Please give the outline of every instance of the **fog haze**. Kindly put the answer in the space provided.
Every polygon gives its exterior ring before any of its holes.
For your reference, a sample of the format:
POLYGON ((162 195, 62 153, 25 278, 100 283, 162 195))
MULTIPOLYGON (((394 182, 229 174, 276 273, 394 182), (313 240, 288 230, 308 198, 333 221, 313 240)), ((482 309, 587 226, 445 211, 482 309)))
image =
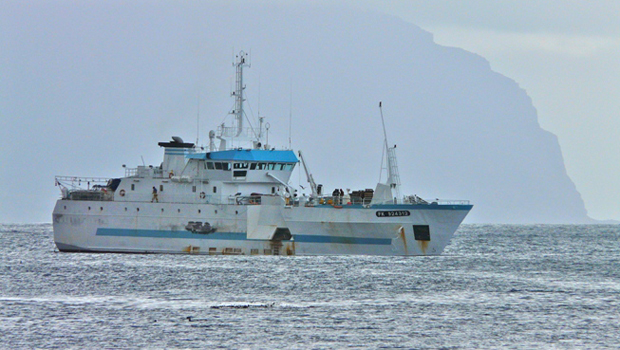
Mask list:
MULTIPOLYGON (((208 144, 207 134, 225 119, 233 104, 230 93, 234 75, 233 53, 243 49, 251 52, 252 67, 246 70, 248 114, 266 116, 270 124, 269 143, 278 148, 288 145, 289 118, 292 114, 292 148, 303 150, 316 180, 327 188, 373 189, 379 177, 383 137, 377 102, 383 101, 388 137, 397 149, 403 192, 427 198, 468 199, 476 205, 467 222, 546 223, 590 223, 581 196, 566 172, 558 137, 540 127, 537 112, 527 92, 512 79, 492 70, 487 59, 465 50, 436 44, 431 33, 400 18, 375 11, 320 4, 193 3, 35 3, 25 4, 14 2, 3 5, 1 45, 10 49, 0 53, 2 79, 0 86, 3 149, 0 222, 48 221, 59 192, 54 186, 54 175, 116 177, 124 175, 122 164, 132 167, 142 163, 159 165, 163 152, 156 144, 176 135, 194 143, 198 113, 200 143, 208 144)), ((299 172, 291 184, 299 185, 299 172)))

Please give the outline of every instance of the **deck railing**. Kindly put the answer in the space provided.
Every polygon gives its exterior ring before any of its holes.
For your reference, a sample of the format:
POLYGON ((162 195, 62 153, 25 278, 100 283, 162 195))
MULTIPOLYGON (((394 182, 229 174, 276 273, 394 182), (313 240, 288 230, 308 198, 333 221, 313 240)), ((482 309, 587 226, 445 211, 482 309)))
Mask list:
POLYGON ((55 184, 61 188, 62 199, 83 200, 109 201, 113 200, 113 192, 107 187, 110 180, 109 178, 91 177, 59 176, 55 176, 55 184))
MULTIPOLYGON (((315 199, 310 205, 324 204, 331 205, 360 205, 367 206, 371 204, 372 200, 372 197, 368 198, 364 197, 364 198, 352 196, 351 197, 343 196, 325 196, 317 200, 315 199)), ((415 196, 407 196, 403 198, 402 204, 436 205, 468 205, 471 203, 467 200, 434 199, 425 199, 415 196)), ((374 205, 378 204, 382 205, 391 204, 396 204, 391 200, 387 200, 383 202, 372 203, 374 205)))
POLYGON ((162 178, 169 177, 168 173, 164 174, 163 170, 158 167, 149 166, 149 167, 144 166, 140 166, 136 168, 125 168, 125 177, 136 177, 143 178, 147 177, 158 178, 162 178))
POLYGON ((219 126, 217 130, 217 135, 221 137, 229 138, 252 139, 256 139, 257 137, 256 131, 250 127, 242 128, 241 133, 237 127, 233 127, 219 126))
MULTIPOLYGON (((62 199, 81 200, 110 201, 121 199, 134 202, 150 202, 155 200, 151 193, 140 193, 129 191, 121 198, 118 190, 113 192, 109 186, 110 178, 92 177, 55 176, 56 185, 61 187, 62 199)), ((261 204, 262 195, 246 196, 228 196, 205 194, 200 189, 196 192, 176 194, 171 191, 158 191, 157 200, 164 203, 211 204, 246 205, 261 204)), ((287 206, 298 206, 333 205, 337 206, 356 205, 370 206, 372 201, 372 197, 347 196, 325 196, 311 201, 306 197, 289 199, 287 206)), ((415 195, 410 195, 403 198, 402 204, 441 205, 470 205, 469 200, 433 199, 423 199, 415 195)), ((373 203, 376 204, 393 204, 390 200, 383 203, 373 203)), ((125 170, 136 170, 136 175, 138 168, 125 170)), ((161 170, 146 168, 150 170, 161 170)))
POLYGON ((84 189, 86 190, 91 189, 92 186, 97 186, 106 185, 111 178, 93 177, 86 177, 64 176, 55 176, 56 185, 62 185, 66 187, 78 189, 84 189))

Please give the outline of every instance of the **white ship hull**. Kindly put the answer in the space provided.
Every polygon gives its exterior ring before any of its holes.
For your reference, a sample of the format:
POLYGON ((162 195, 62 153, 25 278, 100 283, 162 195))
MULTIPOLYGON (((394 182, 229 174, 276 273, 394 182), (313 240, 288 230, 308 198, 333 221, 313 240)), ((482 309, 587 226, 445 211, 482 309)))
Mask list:
POLYGON ((456 230, 471 208, 471 205, 383 205, 367 207, 359 205, 336 207, 329 205, 310 207, 283 206, 266 204, 251 205, 176 204, 168 203, 58 200, 54 210, 53 221, 55 243, 60 251, 89 252, 199 254, 278 255, 345 255, 349 254, 366 255, 437 255, 442 253, 456 230), (212 233, 197 233, 186 230, 186 224, 191 221, 209 222, 218 229, 212 233), (413 227, 428 227, 428 237, 416 237, 413 227), (272 233, 279 228, 286 228, 285 233, 291 233, 279 238, 272 233), (393 216, 379 217, 377 212, 407 216, 393 216))
POLYGON ((338 188, 326 196, 322 185, 316 183, 300 151, 296 154, 290 149, 277 149, 268 144, 269 126, 260 116, 256 122, 258 128, 244 126, 248 116, 243 111, 244 97, 243 68, 249 66, 246 53, 242 51, 236 56, 235 101, 235 108, 229 113, 235 117, 231 126, 222 124, 209 132, 209 145, 207 149, 173 136, 171 141, 157 143, 164 149, 163 161, 159 164, 125 168, 125 176, 120 178, 83 178, 57 175, 56 180, 62 195, 53 212, 54 239, 59 250, 73 252, 161 253, 270 255, 333 255, 354 254, 377 255, 434 255, 441 254, 472 206, 466 201, 443 202, 437 199, 428 201, 415 195, 401 196, 395 146, 390 147, 383 127, 387 180, 378 183, 375 190, 367 188, 355 191, 338 188), (301 162, 308 181, 309 197, 290 184, 293 170, 301 162))

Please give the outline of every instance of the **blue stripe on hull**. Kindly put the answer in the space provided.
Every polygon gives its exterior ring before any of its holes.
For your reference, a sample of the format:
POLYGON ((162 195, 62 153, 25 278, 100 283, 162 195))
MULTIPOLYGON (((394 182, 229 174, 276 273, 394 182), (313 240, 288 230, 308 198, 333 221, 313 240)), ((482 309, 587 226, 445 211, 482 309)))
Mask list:
POLYGON ((301 243, 327 243, 350 244, 357 244, 364 245, 368 244, 373 245, 392 245, 392 239, 372 238, 350 237, 335 236, 313 235, 294 235, 294 241, 301 243))
MULTIPOLYGON (((342 208, 337 208, 334 210, 350 209, 383 210, 387 209, 402 210, 464 210, 468 211, 472 209, 474 205, 467 204, 469 205, 454 204, 456 205, 446 204, 439 205, 419 204, 381 204, 373 205, 369 207, 364 206, 360 204, 351 204, 349 205, 343 205, 342 208)), ((329 204, 324 204, 320 205, 316 205, 314 208, 333 208, 333 205, 329 204)))
POLYGON ((131 229, 98 228, 96 234, 98 236, 136 237, 151 238, 171 238, 194 239, 234 240, 246 240, 247 237, 246 233, 238 232, 216 232, 208 234, 197 234, 187 231, 173 231, 153 230, 131 229))
POLYGON ((390 204, 379 204, 377 205, 373 205, 369 208, 374 209, 390 209, 407 210, 405 209, 414 210, 464 210, 468 211, 472 209, 474 205, 468 204, 440 204, 436 205, 432 204, 400 204, 396 205, 390 204))
MULTIPOLYGON (((186 231, 169 231, 157 230, 125 229, 98 228, 96 234, 98 236, 130 237, 151 238, 169 238, 192 239, 234 240, 248 240, 246 233, 240 232, 218 232, 207 234, 197 234, 186 231)), ((294 235, 294 241, 300 243, 327 243, 348 244, 371 245, 392 245, 392 239, 355 237, 337 236, 315 235, 294 235)), ((255 242, 260 240, 251 240, 255 242)))

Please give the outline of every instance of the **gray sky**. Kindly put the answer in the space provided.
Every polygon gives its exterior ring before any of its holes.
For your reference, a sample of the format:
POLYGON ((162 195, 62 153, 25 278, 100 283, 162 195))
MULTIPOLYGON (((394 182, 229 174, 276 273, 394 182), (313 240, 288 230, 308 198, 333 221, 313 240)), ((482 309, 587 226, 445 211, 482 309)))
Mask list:
MULTIPOLYGON (((156 133, 157 142, 169 138, 170 132, 181 124, 193 129, 197 90, 205 101, 200 110, 206 115, 217 115, 230 107, 224 91, 212 91, 221 83, 212 80, 229 65, 231 47, 252 47, 256 42, 231 42, 231 23, 217 23, 223 39, 208 47, 197 45, 205 34, 185 25, 172 2, 158 2, 159 7, 170 7, 170 19, 153 15, 145 2, 64 2, 36 1, 30 2, 0 1, 0 138, 4 141, 0 158, 0 221, 50 221, 52 203, 59 193, 53 186, 53 175, 119 176, 119 164, 137 165, 142 155, 150 162, 159 161, 159 148, 144 149, 156 133), (116 41, 128 29, 133 42, 116 41), (171 116, 186 115, 190 123, 180 123, 171 116), (205 57, 220 64, 201 66, 205 57), (95 160, 86 170, 82 159, 95 160), (174 43, 175 47, 161 48, 162 42, 174 43), (112 152, 122 144, 122 152, 112 152)), ((614 1, 439 1, 388 1, 362 0, 325 3, 385 13, 415 24, 432 33, 439 44, 459 47, 483 56, 496 71, 516 81, 532 99, 542 127, 558 136, 568 173, 580 192, 590 216, 597 219, 620 219, 620 204, 615 198, 620 192, 618 139, 620 102, 620 20, 620 2, 614 1)), ((263 96, 278 97, 278 93, 269 91, 267 64, 256 54, 254 72, 263 82, 263 96)), ((188 22, 211 21, 208 6, 200 1, 183 5, 197 9, 188 22)), ((289 80, 274 88, 281 96, 281 104, 288 105, 289 80)), ((283 45, 276 36, 261 39, 277 48, 283 45)), ((268 102, 262 99, 263 110, 269 110, 268 102)), ((294 11, 296 2, 285 2, 294 11)), ((231 3, 222 1, 219 7, 224 8, 231 3)), ((269 26, 269 18, 264 18, 264 25, 269 26)), ((237 1, 230 11, 243 2, 237 1)))
MULTIPOLYGON (((524 1, 520 0, 487 0, 467 1, 425 0, 403 1, 394 0, 376 1, 367 0, 363 4, 368 10, 379 11, 399 17, 433 33, 436 42, 443 45, 460 47, 485 57, 496 71, 513 79, 526 90, 537 110, 541 127, 557 135, 561 146, 568 174, 575 183, 585 202, 589 215, 596 219, 620 219, 620 151, 620 1, 612 0, 575 1, 569 0, 524 1)), ((359 6, 357 1, 351 1, 352 5, 359 6)))

